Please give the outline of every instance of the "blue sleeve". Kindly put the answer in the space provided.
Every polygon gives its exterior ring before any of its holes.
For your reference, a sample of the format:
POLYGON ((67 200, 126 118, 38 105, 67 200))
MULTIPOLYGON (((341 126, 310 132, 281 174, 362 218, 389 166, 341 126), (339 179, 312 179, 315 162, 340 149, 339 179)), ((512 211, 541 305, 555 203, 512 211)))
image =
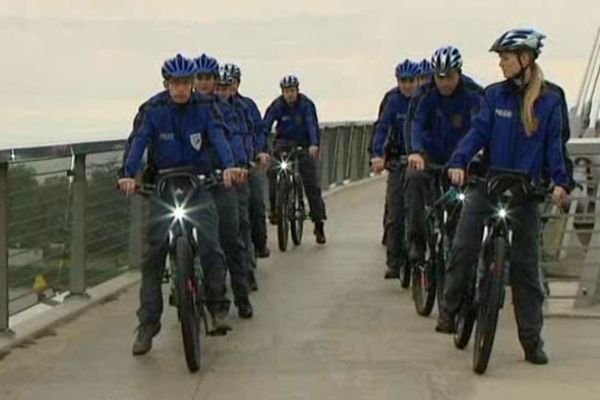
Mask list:
POLYGON ((563 149, 562 134, 564 121, 562 120, 562 116, 560 108, 560 104, 557 104, 551 113, 549 122, 548 123, 548 131, 545 138, 545 159, 548 164, 552 179, 555 185, 563 187, 569 191, 571 180, 567 171, 563 149))
POLYGON ((306 115, 305 116, 308 129, 309 137, 310 142, 311 146, 320 146, 320 134, 319 130, 318 119, 315 106, 310 101, 305 110, 306 115))
POLYGON ((426 151, 426 143, 431 137, 431 133, 428 126, 430 118, 430 97, 426 95, 422 97, 420 97, 416 106, 414 115, 411 121, 411 131, 410 133, 411 137, 412 153, 420 153, 426 151))
POLYGON ((275 100, 268 108, 265 113, 264 119, 263 120, 263 124, 266 134, 270 134, 274 123, 281 117, 281 110, 275 100))
POLYGON ((412 135, 412 130, 414 117, 416 109, 418 104, 425 95, 424 91, 418 90, 416 94, 411 99, 409 103, 405 122, 404 127, 404 142, 406 154, 413 154, 412 135))
POLYGON ((487 97, 481 100, 481 106, 479 112, 472 122, 471 128, 467 134, 460 142, 447 165, 452 168, 465 168, 476 154, 489 143, 491 138, 494 115, 492 111, 493 107, 489 104, 489 100, 487 97))
POLYGON ((253 123, 254 135, 255 139, 254 148, 257 153, 268 152, 268 144, 266 138, 268 133, 267 133, 259 110, 257 106, 253 100, 247 98, 248 106, 248 110, 249 116, 253 123))
POLYGON ((231 148, 225 136, 225 129, 229 129, 224 125, 224 120, 217 106, 213 103, 212 108, 203 107, 203 112, 204 110, 206 124, 205 126, 209 139, 213 146, 221 162, 221 164, 225 169, 235 167, 235 162, 231 148))
POLYGON ((384 157, 384 152, 385 143, 390 131, 390 127, 392 126, 394 115, 395 101, 391 100, 387 101, 385 105, 378 122, 373 140, 373 157, 384 157))
POLYGON ((143 119, 143 121, 133 139, 125 165, 124 171, 126 177, 134 177, 139 170, 141 161, 145 150, 150 142, 155 139, 156 131, 150 114, 147 112, 143 119))
POLYGON ((254 146, 255 138, 253 133, 254 125, 251 120, 249 112, 244 106, 238 108, 240 118, 241 128, 243 152, 244 157, 241 160, 244 165, 248 165, 250 161, 254 158, 254 146))

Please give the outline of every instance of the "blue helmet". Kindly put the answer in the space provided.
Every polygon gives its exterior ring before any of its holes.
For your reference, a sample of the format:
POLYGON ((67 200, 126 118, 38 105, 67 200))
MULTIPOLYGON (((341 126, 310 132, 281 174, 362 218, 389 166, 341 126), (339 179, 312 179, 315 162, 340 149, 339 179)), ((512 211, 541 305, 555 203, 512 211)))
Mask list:
POLYGON ((395 70, 395 74, 396 78, 415 78, 419 75, 420 71, 419 64, 408 59, 397 65, 395 70))
POLYGON ((226 86, 231 85, 233 82, 233 77, 230 72, 229 72, 225 66, 221 66, 218 71, 218 74, 217 85, 226 86))
POLYGON ((196 66, 197 70, 196 69, 196 74, 212 74, 217 76, 219 72, 219 65, 217 60, 203 53, 201 56, 195 59, 196 66))
POLYGON ((420 71, 420 75, 423 76, 431 76, 433 73, 433 69, 431 64, 428 59, 424 59, 419 63, 420 71))
POLYGON ((434 55, 432 56, 431 63, 435 74, 443 76, 453 71, 458 71, 462 69, 463 63, 463 59, 460 51, 458 48, 451 46, 447 46, 439 49, 435 51, 434 55))
POLYGON ((490 51, 499 53, 505 51, 514 52, 524 50, 529 50, 533 52, 536 58, 538 57, 543 46, 542 40, 547 36, 532 29, 514 29, 506 32, 495 41, 490 50, 490 51))
POLYGON ((239 81, 241 78, 241 69, 236 64, 232 63, 228 63, 224 65, 225 70, 231 75, 231 76, 239 81))
POLYGON ((280 82, 280 86, 282 89, 286 88, 295 87, 299 87, 299 80, 296 76, 292 75, 288 75, 288 76, 283 77, 280 82))
POLYGON ((165 80, 169 80, 171 78, 180 78, 193 77, 196 72, 196 66, 193 60, 186 57, 180 54, 178 54, 174 57, 166 60, 163 64, 161 71, 162 75, 165 80))

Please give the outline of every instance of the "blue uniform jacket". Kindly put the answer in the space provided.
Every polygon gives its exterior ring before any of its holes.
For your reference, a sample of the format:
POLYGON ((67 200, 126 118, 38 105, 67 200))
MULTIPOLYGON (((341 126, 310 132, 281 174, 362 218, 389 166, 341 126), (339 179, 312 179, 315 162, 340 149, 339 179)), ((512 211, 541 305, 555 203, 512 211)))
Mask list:
POLYGON ((247 118, 249 118, 249 126, 253 139, 253 154, 265 153, 269 151, 269 146, 267 140, 268 133, 265 128, 261 114, 256 104, 253 100, 238 93, 235 97, 242 104, 246 111, 247 118))
POLYGON ((412 139, 411 147, 413 153, 425 153, 431 162, 438 164, 446 164, 459 142, 470 129, 472 120, 479 110, 481 98, 478 88, 472 86, 462 78, 460 84, 451 96, 443 96, 434 84, 430 86, 421 93, 417 100, 410 134, 412 139))
POLYGON ((485 147, 490 168, 498 168, 518 170, 530 174, 536 181, 541 179, 544 168, 549 170, 552 181, 557 185, 569 189, 570 179, 565 164, 562 144, 563 118, 561 111, 562 100, 556 92, 548 89, 544 90, 534 106, 534 112, 539 121, 539 128, 530 136, 526 135, 520 112, 523 94, 507 80, 487 87, 481 106, 481 111, 474 120, 470 131, 461 142, 449 162, 449 167, 465 168, 475 154, 485 147))
POLYGON ((276 140, 281 140, 295 142, 300 145, 309 146, 319 146, 320 142, 320 138, 318 120, 315 105, 309 98, 302 94, 299 94, 298 102, 291 106, 284 101, 283 96, 278 97, 268 108, 265 114, 264 121, 265 130, 270 131, 274 122, 277 122, 276 131, 276 140))
POLYGON ((397 88, 392 93, 386 96, 387 100, 384 106, 383 111, 378 121, 373 142, 373 156, 378 157, 383 157, 385 152, 386 143, 389 139, 394 142, 389 145, 398 150, 400 154, 405 154, 404 135, 404 131, 405 121, 409 105, 410 98, 406 97, 397 88))
POLYGON ((200 172, 209 173, 218 168, 226 169, 234 166, 234 159, 229 145, 225 136, 223 124, 211 102, 197 95, 193 95, 190 101, 183 105, 175 104, 170 98, 165 105, 155 107, 147 110, 142 123, 133 139, 130 151, 125 166, 125 175, 132 178, 139 169, 143 154, 147 147, 151 145, 153 161, 158 169, 188 166, 196 166, 200 172))
POLYGON ((246 167, 249 161, 246 141, 248 128, 243 114, 240 114, 240 111, 238 107, 234 102, 233 98, 231 98, 226 101, 219 99, 217 101, 218 106, 222 113, 226 125, 228 129, 226 131, 226 137, 232 150, 236 166, 241 167, 246 167))

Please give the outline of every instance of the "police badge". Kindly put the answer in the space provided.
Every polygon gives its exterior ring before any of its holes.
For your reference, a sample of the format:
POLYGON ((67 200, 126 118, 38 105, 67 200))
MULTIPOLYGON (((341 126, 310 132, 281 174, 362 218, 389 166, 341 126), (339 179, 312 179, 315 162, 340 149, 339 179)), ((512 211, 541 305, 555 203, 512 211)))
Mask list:
POLYGON ((460 114, 456 114, 452 115, 452 124, 455 129, 461 129, 463 126, 463 116, 460 114))
POLYGON ((192 146, 195 150, 200 151, 200 150, 202 146, 202 134, 200 133, 195 133, 190 135, 190 142, 192 146))

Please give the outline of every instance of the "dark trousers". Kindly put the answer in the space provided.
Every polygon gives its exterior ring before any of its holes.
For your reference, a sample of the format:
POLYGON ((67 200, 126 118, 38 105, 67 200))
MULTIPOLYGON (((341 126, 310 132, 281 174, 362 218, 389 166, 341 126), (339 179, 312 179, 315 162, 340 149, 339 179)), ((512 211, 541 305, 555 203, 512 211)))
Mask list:
POLYGON ((227 188, 219 186, 211 190, 217 208, 219 219, 219 224, 220 242, 226 257, 226 265, 230 275, 232 291, 236 300, 248 297, 248 286, 245 263, 245 245, 240 232, 240 207, 238 194, 236 188, 227 188))
MULTIPOLYGON (((250 188, 248 184, 241 184, 236 187, 239 203, 239 231, 241 240, 243 244, 243 262, 246 279, 246 287, 248 287, 249 279, 253 279, 254 270, 256 267, 256 260, 254 244, 253 244, 251 236, 251 225, 249 213, 250 193, 250 188)), ((237 295, 235 299, 239 299, 237 295)))
MULTIPOLYGON (((145 248, 141 268, 142 280, 139 294, 140 306, 137 312, 138 319, 141 324, 155 323, 160 321, 163 309, 162 284, 166 259, 168 252, 168 233, 172 220, 171 213, 159 199, 151 198, 149 206, 149 221, 146 237, 147 242, 145 248)), ((191 210, 188 216, 195 225, 198 233, 199 251, 203 266, 208 309, 212 315, 227 308, 229 303, 225 295, 226 287, 225 258, 219 242, 219 223, 216 206, 210 193, 204 189, 199 189, 193 196, 187 208, 191 210)))
POLYGON ((387 257, 387 266, 391 269, 398 270, 406 256, 405 235, 405 184, 404 180, 405 168, 401 167, 396 167, 389 174, 388 179, 386 197, 386 207, 385 224, 387 257))
MULTIPOLYGON (((543 323, 542 308, 544 297, 539 278, 538 261, 538 240, 540 221, 539 209, 536 203, 531 202, 510 210, 509 216, 513 224, 513 236, 510 254, 510 279, 512 290, 514 307, 519 333, 519 338, 523 346, 532 346, 539 341, 543 323)), ((451 315, 457 315, 467 284, 470 268, 475 268, 478 259, 483 232, 484 221, 495 211, 485 193, 480 189, 472 189, 469 193, 458 224, 451 254, 445 277, 444 298, 444 310, 451 315)))
MULTIPOLYGON (((324 202, 322 196, 318 171, 318 160, 308 156, 298 158, 299 167, 299 171, 308 201, 310 209, 310 217, 314 223, 326 220, 326 211, 324 202)), ((271 212, 273 214, 275 213, 276 193, 277 169, 273 168, 268 172, 269 182, 269 196, 271 212)))
POLYGON ((255 167, 250 170, 250 179, 249 183, 250 189, 250 195, 249 214, 250 220, 252 241, 255 248, 260 249, 264 249, 267 244, 266 210, 265 208, 264 189, 265 179, 264 172, 260 171, 255 167))
POLYGON ((436 185, 436 180, 434 174, 428 171, 419 171, 411 169, 407 169, 406 174, 405 193, 405 197, 407 213, 407 228, 409 231, 409 237, 411 241, 419 241, 422 245, 425 241, 426 227, 426 211, 425 206, 432 204, 437 197, 441 195, 436 185))

